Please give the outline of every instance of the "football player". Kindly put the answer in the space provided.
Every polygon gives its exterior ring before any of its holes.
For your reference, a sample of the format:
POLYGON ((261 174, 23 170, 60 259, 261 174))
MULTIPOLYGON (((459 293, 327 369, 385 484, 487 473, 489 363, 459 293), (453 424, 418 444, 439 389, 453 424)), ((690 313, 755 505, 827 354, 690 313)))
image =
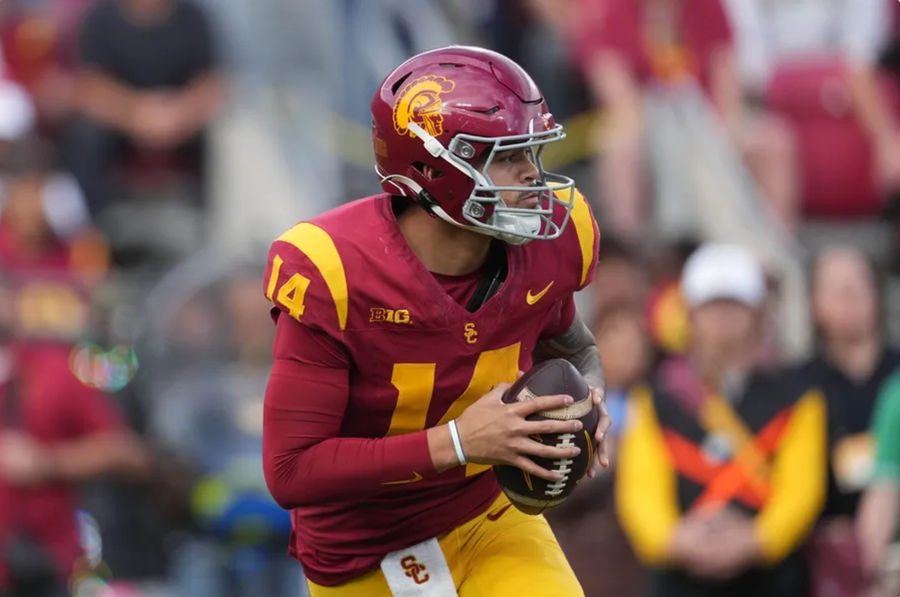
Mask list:
POLYGON ((448 47, 416 55, 388 74, 371 102, 376 170, 385 193, 354 201, 290 229, 272 243, 264 285, 275 322, 274 363, 265 399, 263 467, 271 493, 292 515, 291 553, 302 562, 313 596, 459 595, 464 597, 571 596, 584 594, 545 520, 511 508, 489 467, 508 463, 544 479, 561 480, 559 474, 536 465, 529 457, 572 458, 579 449, 540 444, 535 434, 576 432, 580 421, 526 421, 528 414, 572 403, 572 396, 545 396, 513 406, 501 403, 502 392, 538 359, 567 357, 587 379, 602 419, 596 434, 598 455, 589 476, 608 465, 602 443, 609 423, 603 403, 601 362, 591 333, 577 315, 572 294, 592 281, 600 236, 590 209, 571 179, 542 169, 541 149, 564 138, 535 82, 520 66, 498 53, 472 47, 448 47))

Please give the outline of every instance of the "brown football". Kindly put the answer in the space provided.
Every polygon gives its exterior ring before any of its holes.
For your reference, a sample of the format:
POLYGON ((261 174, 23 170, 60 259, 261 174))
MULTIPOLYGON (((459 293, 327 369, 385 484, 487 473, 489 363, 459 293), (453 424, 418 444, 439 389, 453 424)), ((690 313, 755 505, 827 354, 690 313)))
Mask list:
POLYGON ((552 359, 540 363, 524 374, 503 394, 502 401, 508 403, 530 400, 543 395, 568 394, 576 400, 572 405, 529 415, 528 420, 543 420, 548 419, 565 420, 580 419, 584 428, 576 433, 542 434, 531 437, 542 443, 563 447, 575 445, 581 448, 581 454, 571 459, 554 460, 536 457, 531 459, 545 469, 558 471, 563 474, 563 480, 555 482, 535 477, 516 467, 507 465, 498 465, 493 467, 500 485, 512 503, 522 512, 534 515, 556 506, 566 499, 589 470, 594 454, 594 436, 599 420, 597 411, 592 402, 589 386, 578 370, 566 359, 552 359))

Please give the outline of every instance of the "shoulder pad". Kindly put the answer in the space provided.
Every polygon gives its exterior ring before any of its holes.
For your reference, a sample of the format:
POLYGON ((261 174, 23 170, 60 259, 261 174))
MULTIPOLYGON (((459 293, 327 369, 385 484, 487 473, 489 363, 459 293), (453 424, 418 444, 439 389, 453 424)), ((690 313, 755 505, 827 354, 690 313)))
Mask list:
POLYGON ((302 323, 326 330, 344 330, 347 324, 348 304, 348 285, 343 262, 334 241, 324 229, 310 222, 301 222, 277 238, 271 245, 264 281, 265 296, 279 309, 302 323))
MULTIPOLYGON (((568 215, 569 219, 565 229, 557 242, 563 243, 567 252, 574 246, 573 252, 578 256, 573 260, 578 264, 575 273, 575 285, 577 290, 584 288, 592 281, 597 264, 600 234, 599 229, 588 202, 579 190, 572 189, 572 205, 568 215)), ((569 200, 564 195, 566 191, 554 191, 558 198, 564 201, 569 200)))

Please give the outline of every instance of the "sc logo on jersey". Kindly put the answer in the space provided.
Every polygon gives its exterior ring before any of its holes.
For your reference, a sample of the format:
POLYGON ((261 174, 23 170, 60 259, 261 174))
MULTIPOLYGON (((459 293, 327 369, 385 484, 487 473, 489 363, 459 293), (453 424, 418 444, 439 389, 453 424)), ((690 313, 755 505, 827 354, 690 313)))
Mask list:
POLYGON ((378 307, 374 307, 370 309, 370 317, 369 322, 383 322, 399 324, 411 324, 410 312, 406 309, 397 309, 397 310, 378 307))

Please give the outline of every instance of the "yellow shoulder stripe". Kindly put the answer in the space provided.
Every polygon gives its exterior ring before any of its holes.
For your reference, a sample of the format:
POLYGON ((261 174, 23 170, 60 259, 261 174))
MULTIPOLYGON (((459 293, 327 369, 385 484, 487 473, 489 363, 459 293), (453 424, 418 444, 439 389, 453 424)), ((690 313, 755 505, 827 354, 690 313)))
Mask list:
POLYGON ((575 195, 571 212, 571 218, 574 225, 582 256, 582 271, 580 281, 580 285, 584 284, 587 278, 590 267, 593 261, 593 253, 595 241, 595 232, 590 209, 584 197, 579 191, 575 190, 575 195))
POLYGON ((325 230, 311 223, 302 222, 284 233, 277 240, 289 243, 306 255, 321 274, 329 290, 335 305, 340 329, 345 330, 348 310, 348 291, 345 272, 343 264, 334 242, 325 230))

